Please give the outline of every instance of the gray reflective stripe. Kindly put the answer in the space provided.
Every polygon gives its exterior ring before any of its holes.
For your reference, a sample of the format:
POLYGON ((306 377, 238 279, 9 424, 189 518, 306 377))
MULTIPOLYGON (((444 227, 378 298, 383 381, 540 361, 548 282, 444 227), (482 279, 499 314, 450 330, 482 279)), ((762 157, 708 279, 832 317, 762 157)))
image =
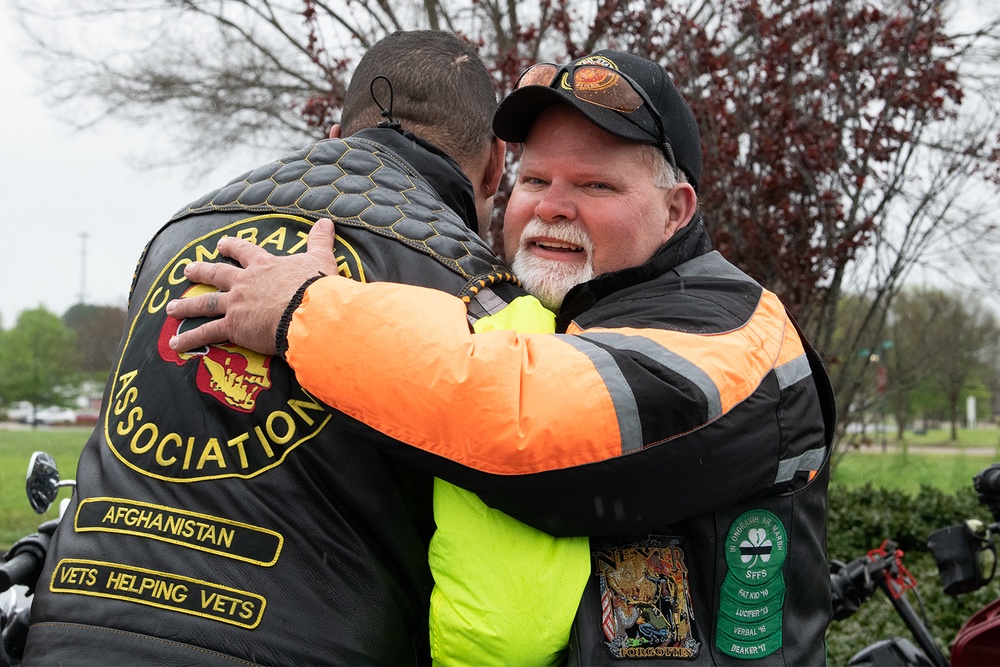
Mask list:
POLYGON ((825 448, 820 448, 807 451, 795 457, 783 460, 779 462, 777 474, 774 483, 779 484, 791 480, 797 472, 817 470, 821 467, 825 456, 825 448))
POLYGON ((588 357, 593 363, 601 376, 610 395, 616 412, 622 445, 622 451, 625 453, 641 449, 643 445, 642 430, 634 394, 612 355, 606 350, 576 335, 559 335, 560 338, 573 346, 588 357))
POLYGON ((487 315, 494 315, 508 305, 508 302, 499 297, 491 288, 487 287, 482 289, 471 298, 469 306, 470 310, 477 304, 487 315))
POLYGON ((675 267, 674 272, 682 276, 718 277, 747 282, 756 283, 753 279, 725 260, 718 251, 712 251, 706 254, 696 257, 675 267))
POLYGON ((580 337, 592 340, 619 349, 640 353, 683 377, 700 389, 705 398, 707 407, 707 420, 713 420, 722 415, 721 397, 718 388, 710 376, 692 362, 647 338, 614 333, 583 333, 580 337))
POLYGON ((467 305, 467 319, 470 325, 474 325, 480 319, 497 314, 497 313, 510 304, 498 296, 491 288, 488 287, 481 290, 476 294, 471 297, 470 301, 467 305))
POLYGON ((782 390, 811 375, 811 370, 808 359, 804 353, 793 360, 775 368, 775 372, 780 390, 782 390))

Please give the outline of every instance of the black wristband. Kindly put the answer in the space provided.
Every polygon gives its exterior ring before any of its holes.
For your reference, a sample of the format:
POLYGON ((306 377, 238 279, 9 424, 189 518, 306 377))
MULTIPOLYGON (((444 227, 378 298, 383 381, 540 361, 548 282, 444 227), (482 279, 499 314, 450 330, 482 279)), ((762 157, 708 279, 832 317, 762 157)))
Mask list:
POLYGON ((275 341, 277 353, 280 358, 284 359, 288 349, 288 331, 294 311, 300 306, 307 288, 313 283, 321 278, 326 277, 326 273, 320 272, 317 276, 311 277, 302 284, 295 293, 283 313, 281 317, 277 328, 275 341))

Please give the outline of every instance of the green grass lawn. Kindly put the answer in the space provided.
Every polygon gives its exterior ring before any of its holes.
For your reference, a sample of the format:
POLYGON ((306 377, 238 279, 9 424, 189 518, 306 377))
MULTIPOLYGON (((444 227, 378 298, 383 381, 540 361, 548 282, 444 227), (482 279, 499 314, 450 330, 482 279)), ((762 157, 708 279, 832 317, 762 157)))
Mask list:
MULTIPOLYGON (((937 446, 958 449, 972 447, 985 447, 1000 448, 1000 429, 994 426, 987 425, 975 430, 958 429, 958 441, 950 441, 950 428, 931 429, 920 435, 909 430, 904 433, 903 442, 911 446, 937 446)), ((868 431, 867 438, 877 445, 881 445, 881 433, 875 433, 868 431)), ((887 434, 887 440, 890 445, 898 445, 895 429, 890 429, 887 434)), ((855 435, 855 439, 859 436, 855 435)))
MULTIPOLYGON (((25 485, 28 462, 32 453, 39 450, 46 451, 54 457, 58 465, 63 479, 71 479, 75 477, 79 454, 92 429, 72 427, 41 427, 37 429, 17 430, 0 429, 0 548, 5 550, 21 536, 33 532, 42 521, 56 517, 58 513, 58 503, 45 515, 38 515, 31 509, 26 496, 25 485)), ((62 489, 59 496, 60 500, 69 496, 70 490, 62 489)))
POLYGON ((1000 459, 995 457, 960 452, 951 454, 925 453, 912 450, 908 455, 899 452, 879 453, 848 453, 835 467, 831 479, 832 483, 855 487, 871 483, 873 487, 900 489, 912 495, 916 493, 922 485, 928 485, 951 492, 963 487, 971 488, 974 475, 1000 459))
POLYGON ((887 437, 887 453, 881 453, 881 437, 869 435, 871 443, 865 452, 854 449, 848 444, 839 447, 836 457, 831 482, 853 487, 862 486, 868 483, 875 487, 900 489, 911 494, 916 493, 923 484, 951 492, 963 487, 971 488, 973 476, 993 463, 1000 461, 1000 430, 991 427, 977 430, 959 430, 958 442, 950 440, 950 431, 944 429, 932 430, 920 435, 907 432, 903 441, 897 441, 894 433, 887 437))

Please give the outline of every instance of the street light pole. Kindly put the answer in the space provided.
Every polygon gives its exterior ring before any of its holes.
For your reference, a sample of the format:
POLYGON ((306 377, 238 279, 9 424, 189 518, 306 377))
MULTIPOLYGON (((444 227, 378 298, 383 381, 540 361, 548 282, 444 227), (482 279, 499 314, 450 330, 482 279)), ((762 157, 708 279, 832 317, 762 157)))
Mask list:
POLYGON ((79 302, 81 305, 85 304, 86 294, 86 244, 88 233, 86 232, 80 232, 81 242, 81 268, 80 287, 79 302))
POLYGON ((879 423, 878 427, 881 431, 881 444, 883 453, 887 452, 887 435, 886 420, 887 412, 886 405, 889 380, 888 370, 885 359, 888 350, 894 346, 893 341, 889 340, 882 340, 875 349, 860 349, 860 356, 867 357, 869 363, 876 364, 876 391, 878 396, 879 406, 878 412, 879 416, 879 423))

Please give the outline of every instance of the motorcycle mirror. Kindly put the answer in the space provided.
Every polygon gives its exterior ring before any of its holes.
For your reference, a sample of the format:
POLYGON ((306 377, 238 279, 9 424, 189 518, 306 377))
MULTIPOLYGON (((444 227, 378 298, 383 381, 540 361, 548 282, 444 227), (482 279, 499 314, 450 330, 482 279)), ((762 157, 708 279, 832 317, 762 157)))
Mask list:
POLYGON ((36 513, 44 514, 54 502, 58 494, 60 483, 60 475, 54 458, 46 452, 37 451, 30 458, 26 481, 26 491, 29 502, 36 513))

